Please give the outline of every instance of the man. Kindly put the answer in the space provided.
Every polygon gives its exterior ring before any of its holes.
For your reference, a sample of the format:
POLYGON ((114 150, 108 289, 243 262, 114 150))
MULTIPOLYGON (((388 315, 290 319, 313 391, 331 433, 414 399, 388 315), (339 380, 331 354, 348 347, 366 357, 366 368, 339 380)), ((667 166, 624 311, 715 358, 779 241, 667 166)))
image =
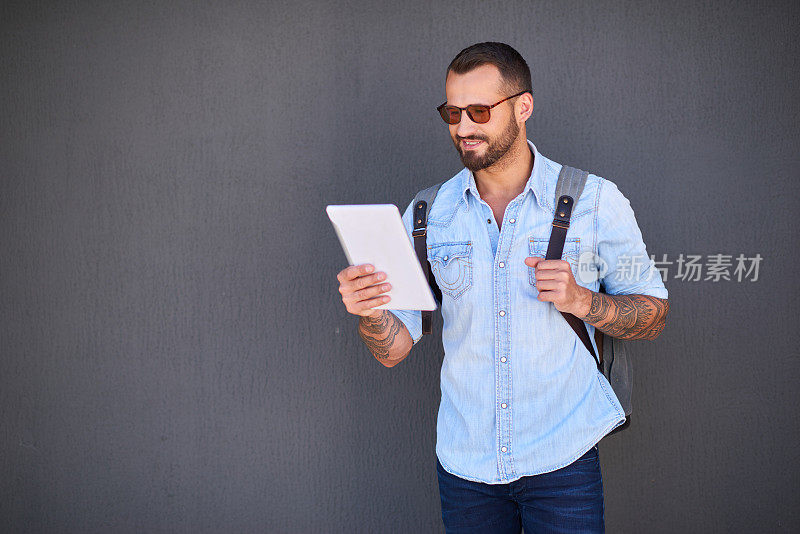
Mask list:
MULTIPOLYGON (((668 309, 667 290, 650 262, 630 204, 611 181, 589 174, 583 193, 574 205, 562 260, 544 260, 554 214, 555 188, 561 165, 542 156, 527 138, 525 123, 534 109, 529 68, 517 51, 503 43, 480 43, 462 50, 446 69, 446 102, 439 109, 465 168, 441 187, 430 212, 427 237, 429 262, 442 294, 444 360, 441 372, 441 402, 438 415, 436 448, 443 521, 447 532, 515 533, 524 532, 604 532, 603 495, 597 442, 626 419, 611 387, 560 311, 572 313, 586 322, 592 340, 595 329, 617 338, 655 339, 663 330, 668 309), (597 292, 601 280, 576 280, 578 260, 590 252, 596 264, 608 266, 602 279, 607 294, 597 292)), ((421 336, 420 312, 373 309, 389 301, 390 280, 367 264, 345 268, 338 276, 343 302, 349 312, 360 316, 358 331, 371 353, 390 368, 404 359, 421 336)), ((404 224, 411 235, 411 205, 404 213, 404 224)))

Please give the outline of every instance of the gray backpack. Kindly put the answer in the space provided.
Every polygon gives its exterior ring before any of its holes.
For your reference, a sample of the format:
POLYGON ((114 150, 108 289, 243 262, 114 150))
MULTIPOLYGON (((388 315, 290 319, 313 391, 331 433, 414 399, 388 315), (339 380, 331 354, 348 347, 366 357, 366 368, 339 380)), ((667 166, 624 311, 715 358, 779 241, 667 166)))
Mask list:
MULTIPOLYGON (((593 357, 598 368, 610 383, 626 415, 626 422, 612 430, 612 434, 629 427, 631 412, 632 369, 627 352, 627 341, 611 337, 596 329, 594 338, 600 353, 598 357, 591 343, 586 325, 583 321, 571 314, 561 312, 593 357)), ((572 167, 562 166, 555 192, 556 209, 551 234, 545 259, 561 259, 574 201, 579 198, 584 188, 588 173, 572 167)), ((441 302, 441 294, 431 270, 427 255, 427 222, 430 209, 443 182, 418 192, 413 203, 414 225, 412 233, 416 253, 428 281, 437 299, 441 302)), ((432 311, 422 311, 422 334, 430 334, 432 330, 432 311)), ((604 293, 605 289, 601 282, 598 290, 604 293)))

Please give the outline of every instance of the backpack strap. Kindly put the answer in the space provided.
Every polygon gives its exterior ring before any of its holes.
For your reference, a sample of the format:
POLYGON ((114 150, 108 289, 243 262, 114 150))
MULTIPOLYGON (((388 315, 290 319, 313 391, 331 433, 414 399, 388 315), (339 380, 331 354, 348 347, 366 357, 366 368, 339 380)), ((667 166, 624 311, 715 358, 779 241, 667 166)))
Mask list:
MULTIPOLYGON (((444 182, 440 183, 418 192, 413 203, 413 229, 412 233, 415 251, 424 274, 437 300, 441 303, 442 297, 441 292, 433 276, 427 253, 427 228, 428 216, 439 189, 444 182)), ((432 333, 432 310, 421 310, 423 335, 432 333)))
MULTIPOLYGON (((555 211, 551 234, 545 259, 561 259, 566 236, 570 223, 572 209, 582 193, 588 176, 588 172, 564 165, 561 169, 555 191, 555 211)), ((602 370, 602 365, 592 345, 584 322, 572 314, 564 312, 560 312, 581 340, 596 362, 598 370, 602 370)))

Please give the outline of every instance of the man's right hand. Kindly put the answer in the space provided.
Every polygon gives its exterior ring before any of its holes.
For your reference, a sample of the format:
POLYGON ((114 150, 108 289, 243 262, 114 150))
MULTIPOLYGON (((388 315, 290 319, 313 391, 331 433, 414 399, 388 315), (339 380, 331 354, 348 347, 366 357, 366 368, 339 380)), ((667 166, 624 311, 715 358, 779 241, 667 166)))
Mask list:
POLYGON ((336 275, 340 283, 339 290, 342 296, 342 300, 348 312, 355 315, 371 318, 381 315, 383 310, 374 309, 375 307, 389 302, 391 298, 387 295, 382 295, 391 289, 391 283, 382 283, 386 278, 386 274, 382 272, 374 272, 374 266, 367 264, 347 267, 336 275))
POLYGON ((386 276, 385 272, 374 272, 374 266, 367 264, 348 267, 336 275, 340 283, 339 290, 348 313, 360 316, 358 330, 361 338, 372 353, 384 366, 392 367, 406 357, 413 345, 413 341, 405 325, 394 314, 374 307, 390 302, 390 296, 383 294, 391 289, 391 284, 385 282, 386 276))

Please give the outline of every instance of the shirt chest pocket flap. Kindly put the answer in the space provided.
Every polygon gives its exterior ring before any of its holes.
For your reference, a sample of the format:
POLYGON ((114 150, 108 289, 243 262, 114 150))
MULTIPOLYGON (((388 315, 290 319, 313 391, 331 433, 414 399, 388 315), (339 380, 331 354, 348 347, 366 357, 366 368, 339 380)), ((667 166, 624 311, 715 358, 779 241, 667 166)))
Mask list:
MULTIPOLYGON (((580 248, 580 238, 577 237, 573 238, 566 238, 561 259, 567 261, 572 269, 573 277, 577 277, 577 271, 580 248)), ((531 237, 529 240, 529 251, 531 256, 540 257, 545 258, 549 242, 549 238, 543 238, 531 237)), ((531 285, 535 285, 535 269, 529 267, 529 281, 531 285)))
POLYGON ((473 282, 472 275, 472 242, 466 242, 459 242, 432 244, 428 246, 428 257, 437 283, 442 292, 456 300, 471 288, 473 282))

